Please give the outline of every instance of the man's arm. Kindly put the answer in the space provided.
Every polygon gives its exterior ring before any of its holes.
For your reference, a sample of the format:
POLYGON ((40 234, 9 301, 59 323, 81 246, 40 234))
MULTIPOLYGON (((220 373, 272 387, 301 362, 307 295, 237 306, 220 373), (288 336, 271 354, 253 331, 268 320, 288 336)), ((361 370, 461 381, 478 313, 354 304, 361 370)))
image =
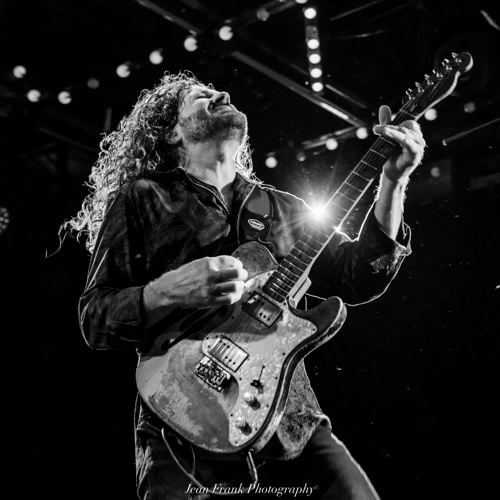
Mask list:
POLYGON ((374 213, 376 218, 384 232, 393 239, 395 239, 401 225, 405 190, 409 180, 409 176, 420 163, 424 154, 425 142, 417 121, 406 121, 398 126, 388 124, 391 119, 391 109, 387 106, 381 106, 379 112, 380 125, 374 127, 374 133, 384 136, 400 145, 401 150, 390 158, 384 166, 380 182, 377 200, 375 204, 374 213))

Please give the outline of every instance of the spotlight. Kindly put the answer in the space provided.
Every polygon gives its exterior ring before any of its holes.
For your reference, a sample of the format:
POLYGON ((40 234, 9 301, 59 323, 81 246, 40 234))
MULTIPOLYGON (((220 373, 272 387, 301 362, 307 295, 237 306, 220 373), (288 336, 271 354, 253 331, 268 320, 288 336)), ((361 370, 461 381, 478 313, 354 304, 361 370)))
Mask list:
POLYGON ((72 97, 71 98, 71 93, 68 91, 60 91, 58 95, 58 101, 62 104, 67 104, 71 103, 72 97))
POLYGON ((315 67, 310 70, 310 74, 312 78, 318 78, 322 76, 322 72, 321 68, 315 67))
POLYGON ((296 157, 297 161, 301 162, 305 161, 306 157, 306 155, 304 151, 300 150, 298 152, 297 150, 296 157))
POLYGON ((273 155, 269 155, 266 157, 265 164, 268 168, 274 168, 277 166, 278 162, 275 156, 273 155))
POLYGON ((437 178, 441 176, 441 171, 439 167, 438 166, 434 166, 430 169, 430 173, 432 177, 437 178))
POLYGON ((311 7, 304 9, 304 16, 306 19, 310 19, 310 20, 315 18, 317 13, 316 9, 312 7, 311 7))
POLYGON ((294 1, 298 4, 303 4, 307 3, 308 0, 296 0, 294 1))
POLYGON ((223 26, 219 29, 218 34, 219 38, 224 41, 227 41, 233 38, 233 32, 231 26, 224 25, 226 26, 223 26))
POLYGON ((321 57, 320 54, 316 53, 311 53, 308 58, 310 63, 313 64, 317 64, 321 61, 321 57))
POLYGON ((429 121, 434 121, 437 117, 437 110, 434 108, 429 108, 424 114, 425 119, 429 121))
POLYGON ((270 16, 270 14, 268 10, 264 8, 259 8, 256 13, 256 17, 261 21, 264 22, 268 20, 270 16))
POLYGON ((41 98, 41 92, 37 89, 30 89, 27 93, 26 95, 27 99, 31 102, 39 102, 41 98))
POLYGON ((312 218, 316 221, 321 221, 325 218, 326 214, 326 205, 316 202, 310 205, 310 211, 312 218))
POLYGON ((307 45, 311 50, 315 50, 318 49, 320 44, 318 39, 314 38, 307 40, 307 45))
POLYGON ((158 65, 162 63, 164 58, 163 57, 162 51, 161 49, 157 49, 152 51, 149 55, 149 60, 151 64, 158 65))
POLYGON ((360 127, 356 130, 356 134, 357 138, 362 139, 366 139, 368 136, 368 131, 366 127, 360 127))
POLYGON ((99 80, 96 78, 92 77, 87 80, 87 85, 90 89, 94 90, 98 88, 100 84, 99 80))
POLYGON ((184 47, 186 51, 193 52, 197 50, 198 46, 197 39, 192 35, 188 35, 184 41, 184 47))
POLYGON ((127 78, 131 73, 131 68, 128 62, 123 64, 120 64, 116 69, 116 74, 121 78, 127 78))
POLYGON ((313 82, 311 88, 312 86, 312 90, 316 92, 321 92, 323 89, 324 88, 323 83, 319 82, 313 82))
POLYGON ((465 103, 463 108, 465 113, 472 113, 476 111, 477 107, 475 102, 471 101, 466 103, 465 103))
POLYGON ((329 150, 334 150, 338 148, 338 141, 334 138, 328 138, 325 143, 326 148, 329 150))
POLYGON ((21 79, 22 78, 26 75, 27 71, 25 67, 21 65, 18 65, 13 68, 12 72, 15 78, 21 79))

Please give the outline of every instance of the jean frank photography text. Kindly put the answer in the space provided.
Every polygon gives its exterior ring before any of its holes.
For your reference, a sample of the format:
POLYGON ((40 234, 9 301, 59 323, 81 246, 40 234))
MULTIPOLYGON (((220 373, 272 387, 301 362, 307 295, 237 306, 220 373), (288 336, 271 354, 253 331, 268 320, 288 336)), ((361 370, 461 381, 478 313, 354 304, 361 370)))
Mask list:
POLYGON ((256 483, 248 485, 239 484, 230 486, 217 483, 211 487, 197 486, 189 483, 185 493, 196 494, 252 494, 273 495, 279 498, 284 496, 288 498, 304 496, 309 497, 312 493, 314 488, 306 483, 302 486, 267 486, 256 483))

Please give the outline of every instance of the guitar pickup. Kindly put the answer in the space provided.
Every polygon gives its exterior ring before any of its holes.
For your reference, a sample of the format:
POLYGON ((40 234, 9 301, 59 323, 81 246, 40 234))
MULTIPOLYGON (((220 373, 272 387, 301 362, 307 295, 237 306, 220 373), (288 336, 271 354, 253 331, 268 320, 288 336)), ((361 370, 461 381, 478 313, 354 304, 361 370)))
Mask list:
POLYGON ((242 305, 242 309, 251 316, 267 327, 271 327, 282 314, 282 309, 268 299, 255 291, 242 305))
POLYGON ((204 356, 195 367, 194 373, 197 376, 210 386, 220 392, 229 381, 231 377, 230 373, 225 370, 214 361, 207 356, 204 356))

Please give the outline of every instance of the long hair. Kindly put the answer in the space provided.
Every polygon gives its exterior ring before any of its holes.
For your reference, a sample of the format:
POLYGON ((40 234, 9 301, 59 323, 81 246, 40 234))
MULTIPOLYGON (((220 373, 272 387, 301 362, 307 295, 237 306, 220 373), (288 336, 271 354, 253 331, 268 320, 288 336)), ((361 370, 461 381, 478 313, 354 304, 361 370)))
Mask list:
MULTIPOLYGON (((156 86, 150 90, 142 90, 131 112, 121 120, 116 130, 104 137, 100 143, 100 152, 86 183, 90 193, 84 198, 79 213, 64 223, 60 228, 75 234, 78 240, 85 238, 85 245, 88 251, 92 252, 107 208, 123 185, 150 172, 167 171, 180 166, 182 151, 180 146, 172 145, 169 140, 177 122, 179 105, 186 93, 195 85, 206 86, 190 73, 182 72, 176 75, 165 74, 156 86)), ((250 176, 252 168, 248 137, 245 137, 236 156, 237 170, 246 177, 250 176)))

